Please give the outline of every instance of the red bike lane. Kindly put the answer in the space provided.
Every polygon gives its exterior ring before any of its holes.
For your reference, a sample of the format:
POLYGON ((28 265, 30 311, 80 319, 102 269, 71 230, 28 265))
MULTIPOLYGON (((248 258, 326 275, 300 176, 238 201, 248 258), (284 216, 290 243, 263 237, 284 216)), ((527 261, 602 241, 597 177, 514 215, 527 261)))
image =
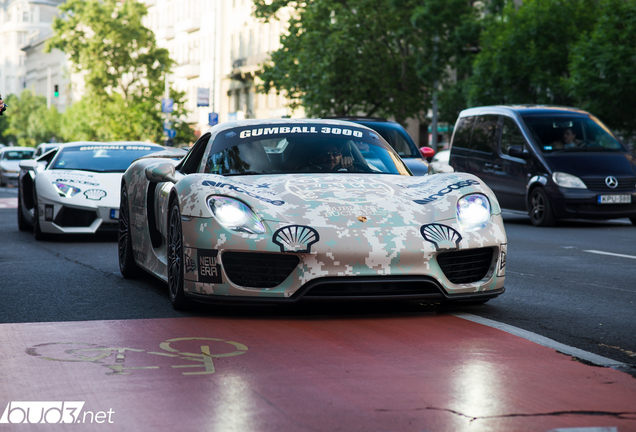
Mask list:
POLYGON ((418 431, 536 431, 617 432, 636 431, 636 378, 611 368, 587 365, 567 355, 509 333, 452 315, 433 314, 412 316, 231 318, 220 317, 15 324, 0 324, 0 432, 18 430, 67 431, 104 430, 129 431, 418 431))

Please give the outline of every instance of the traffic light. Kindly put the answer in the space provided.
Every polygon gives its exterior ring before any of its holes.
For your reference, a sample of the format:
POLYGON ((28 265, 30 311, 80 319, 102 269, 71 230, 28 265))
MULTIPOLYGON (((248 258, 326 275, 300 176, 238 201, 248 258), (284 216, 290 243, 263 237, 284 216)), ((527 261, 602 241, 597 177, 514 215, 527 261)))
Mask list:
POLYGON ((54 85, 54 97, 59 97, 59 87, 56 83, 56 85, 54 85))

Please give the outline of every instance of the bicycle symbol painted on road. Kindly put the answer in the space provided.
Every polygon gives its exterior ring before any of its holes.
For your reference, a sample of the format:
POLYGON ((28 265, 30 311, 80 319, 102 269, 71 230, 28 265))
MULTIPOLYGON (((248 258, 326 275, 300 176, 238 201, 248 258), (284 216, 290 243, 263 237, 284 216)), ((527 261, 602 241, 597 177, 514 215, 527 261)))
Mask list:
POLYGON ((121 375, 132 374, 131 370, 158 369, 165 366, 137 366, 125 367, 126 355, 138 353, 193 362, 188 364, 169 365, 173 368, 177 369, 186 368, 202 368, 204 370, 180 372, 184 375, 198 375, 211 374, 215 372, 213 358, 220 358, 236 356, 246 353, 248 348, 241 343, 214 338, 198 337, 185 337, 169 339, 159 344, 161 352, 156 352, 133 348, 100 346, 96 344, 80 342, 56 342, 39 344, 27 349, 26 354, 45 360, 64 362, 88 362, 98 364, 111 369, 106 375, 121 375), (207 343, 199 345, 200 352, 188 352, 180 351, 173 347, 179 342, 194 341, 207 343), (215 350, 213 354, 209 348, 214 344, 215 350))

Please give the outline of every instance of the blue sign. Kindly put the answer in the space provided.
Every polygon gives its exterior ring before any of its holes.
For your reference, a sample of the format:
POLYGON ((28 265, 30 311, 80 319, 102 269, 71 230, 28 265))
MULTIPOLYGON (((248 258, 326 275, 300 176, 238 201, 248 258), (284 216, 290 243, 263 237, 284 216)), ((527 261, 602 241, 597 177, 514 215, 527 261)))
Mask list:
POLYGON ((163 98, 162 101, 162 112, 165 113, 169 113, 173 112, 174 99, 170 98, 167 99, 163 98))
POLYGON ((217 124, 218 124, 218 113, 215 113, 213 112, 208 114, 208 122, 209 126, 213 126, 217 124))
POLYGON ((171 139, 176 137, 176 130, 172 129, 166 130, 168 138, 172 138, 171 139))

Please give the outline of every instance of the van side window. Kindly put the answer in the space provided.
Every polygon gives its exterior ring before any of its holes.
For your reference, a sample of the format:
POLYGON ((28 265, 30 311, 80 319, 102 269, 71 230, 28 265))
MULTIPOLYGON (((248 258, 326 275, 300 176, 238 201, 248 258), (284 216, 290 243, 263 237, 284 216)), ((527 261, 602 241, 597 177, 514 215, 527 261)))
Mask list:
POLYGON ((527 148, 526 147, 525 139, 516 123, 512 119, 508 117, 504 117, 502 130, 501 143, 501 153, 504 155, 508 155, 510 146, 519 146, 523 149, 527 148))
POLYGON ((496 148, 499 117, 498 115, 484 115, 478 117, 474 127, 471 141, 470 150, 493 154, 496 148))
POLYGON ((470 142, 473 126, 475 122, 476 116, 469 116, 460 118, 457 125, 452 142, 453 147, 459 148, 463 148, 468 149, 470 146, 470 142))

